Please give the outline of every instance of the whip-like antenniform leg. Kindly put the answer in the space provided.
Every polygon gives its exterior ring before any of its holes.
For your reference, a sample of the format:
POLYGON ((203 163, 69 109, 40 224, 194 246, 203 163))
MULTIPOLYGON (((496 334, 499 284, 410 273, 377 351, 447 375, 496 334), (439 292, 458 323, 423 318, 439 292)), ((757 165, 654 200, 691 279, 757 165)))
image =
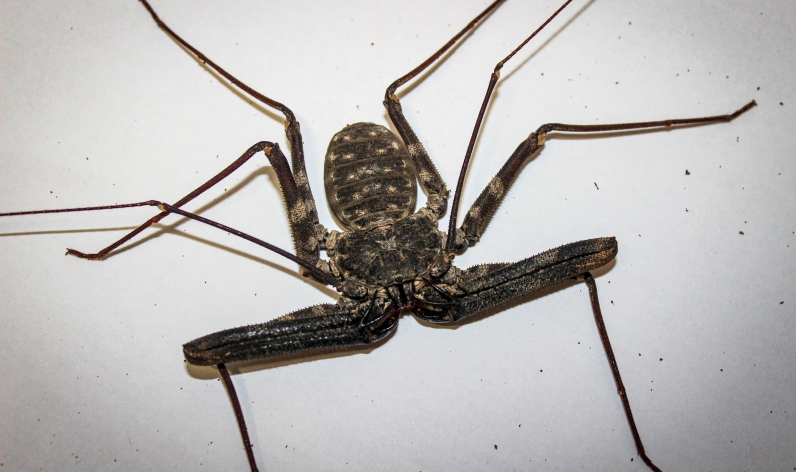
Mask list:
MULTIPOLYGON (((201 61, 226 79, 232 84, 262 103, 281 112, 285 117, 286 133, 292 159, 292 166, 287 165, 287 161, 275 145, 267 144, 277 150, 284 165, 282 169, 276 169, 289 214, 289 221, 298 257, 316 263, 320 257, 319 239, 316 235, 316 226, 319 222, 316 208, 306 173, 302 138, 299 124, 291 110, 283 104, 269 98, 253 89, 230 74, 171 30, 158 16, 146 0, 140 0, 155 21, 167 34, 201 61)), ((96 254, 83 254, 76 251, 71 254, 91 259, 103 258, 114 249, 139 233, 152 224, 156 223, 169 214, 165 212, 154 217, 120 240, 96 254)), ((173 205, 180 207, 219 182, 251 156, 244 155, 225 170, 173 205)), ((264 147, 266 153, 274 166, 273 159, 268 149, 264 147)))
POLYGON ((420 141, 409 124, 405 117, 399 100, 395 93, 397 89, 421 73, 428 67, 435 62, 481 21, 495 10, 503 0, 496 0, 475 18, 441 48, 420 65, 391 84, 385 92, 384 104, 392 121, 401 137, 416 168, 418 181, 429 195, 428 206, 439 218, 443 215, 447 207, 448 191, 443 180, 420 141))

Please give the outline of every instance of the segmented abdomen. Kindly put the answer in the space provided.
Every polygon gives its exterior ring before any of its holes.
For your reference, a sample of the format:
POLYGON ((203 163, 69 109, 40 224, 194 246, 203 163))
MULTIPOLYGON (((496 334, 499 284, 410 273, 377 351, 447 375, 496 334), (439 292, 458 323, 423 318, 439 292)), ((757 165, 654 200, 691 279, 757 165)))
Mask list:
POLYGON ((326 154, 324 173, 326 194, 332 213, 346 229, 366 230, 375 227, 390 224, 411 214, 415 208, 417 190, 414 172, 408 154, 397 137, 385 127, 371 123, 357 123, 346 127, 333 137, 326 154))

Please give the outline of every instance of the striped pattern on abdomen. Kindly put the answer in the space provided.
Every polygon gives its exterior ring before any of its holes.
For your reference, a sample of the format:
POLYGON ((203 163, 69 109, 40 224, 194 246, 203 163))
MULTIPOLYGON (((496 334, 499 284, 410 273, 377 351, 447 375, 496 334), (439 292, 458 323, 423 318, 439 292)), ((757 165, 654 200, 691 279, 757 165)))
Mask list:
POLYGON ((332 138, 325 157, 324 178, 327 200, 334 215, 346 229, 364 230, 393 223, 410 215, 414 209, 417 196, 416 179, 408 154, 397 137, 385 127, 371 123, 357 123, 346 127, 332 138))

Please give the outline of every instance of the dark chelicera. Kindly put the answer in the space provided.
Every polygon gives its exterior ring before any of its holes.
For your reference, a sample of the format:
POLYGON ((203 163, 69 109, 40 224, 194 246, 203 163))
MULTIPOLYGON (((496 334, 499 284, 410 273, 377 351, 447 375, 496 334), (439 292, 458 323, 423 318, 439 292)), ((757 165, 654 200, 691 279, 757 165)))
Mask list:
POLYGON ((400 138, 382 126, 366 122, 347 126, 333 137, 326 156, 324 177, 327 198, 333 213, 346 232, 329 231, 320 224, 306 173, 300 127, 289 108, 249 88, 179 37, 160 20, 146 1, 141 0, 159 26, 200 60, 255 99, 284 113, 292 163, 288 162, 277 144, 265 141, 255 144, 223 171, 173 205, 150 201, 132 204, 13 214, 92 210, 156 204, 162 212, 96 255, 69 250, 69 254, 97 260, 170 213, 177 213, 217 227, 279 253, 301 265, 304 274, 338 289, 342 294, 337 303, 309 307, 265 323, 226 330, 184 344, 185 359, 195 365, 217 365, 231 396, 252 470, 257 470, 242 412, 224 363, 368 345, 387 336, 394 329, 401 314, 408 311, 432 323, 451 324, 516 298, 575 277, 585 278, 596 323, 640 457, 651 469, 658 470, 644 452, 600 312, 595 283, 589 271, 604 266, 617 255, 617 241, 611 236, 567 244, 515 263, 484 264, 461 271, 452 264, 454 256, 477 242, 524 164, 539 149, 550 132, 603 132, 729 121, 756 105, 754 100, 733 114, 701 118, 604 125, 572 125, 555 123, 545 124, 525 138, 470 208, 460 229, 455 227, 458 201, 466 169, 486 107, 503 65, 570 2, 566 3, 521 45, 495 67, 471 139, 454 196, 448 235, 438 230, 438 222, 446 210, 449 193, 438 171, 404 116, 395 90, 422 72, 500 4, 497 0, 423 64, 387 87, 384 104, 400 138), (267 156, 279 180, 297 253, 293 255, 249 235, 185 211, 179 208, 217 183, 261 150, 267 156), (415 212, 417 179, 427 195, 426 205, 415 212), (319 256, 322 249, 331 258, 327 261, 319 256))

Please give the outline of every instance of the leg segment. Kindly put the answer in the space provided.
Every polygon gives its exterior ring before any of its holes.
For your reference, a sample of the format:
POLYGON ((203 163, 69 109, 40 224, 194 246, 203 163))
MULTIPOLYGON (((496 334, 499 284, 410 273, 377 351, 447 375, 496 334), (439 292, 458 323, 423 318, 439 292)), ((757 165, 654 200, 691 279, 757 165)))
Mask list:
POLYGON ((386 99, 384 103, 389 115, 404 143, 417 172, 417 177, 420 184, 428 194, 428 201, 427 205, 439 218, 443 215, 447 207, 448 190, 441 176, 403 114, 402 108, 396 97, 392 99, 386 99))
POLYGON ((448 225, 448 232, 445 247, 446 253, 463 251, 466 246, 465 240, 461 236, 457 230, 456 225, 458 214, 459 202, 464 182, 469 164, 487 107, 500 75, 500 71, 505 64, 509 60, 556 17, 560 12, 570 4, 572 0, 567 1, 557 10, 539 27, 504 59, 497 63, 491 75, 487 90, 477 117, 465 155, 458 179, 452 202, 451 214, 448 225))
MULTIPOLYGON (((146 0, 140 0, 158 26, 172 38, 190 52, 199 60, 228 80, 234 85, 262 103, 281 112, 285 117, 286 134, 292 159, 292 173, 288 172, 293 182, 296 206, 300 208, 303 219, 312 227, 310 233, 298 235, 294 228, 293 234, 297 252, 300 257, 315 262, 320 258, 318 239, 315 235, 315 226, 319 224, 316 206, 307 177, 300 126, 293 113, 288 107, 281 103, 269 98, 253 89, 230 74, 171 30, 158 16, 146 0)), ((285 187, 280 175, 280 183, 285 187)), ((158 215, 158 220, 164 216, 158 215)))
POLYGON ((597 292, 596 284, 591 274, 587 272, 583 274, 585 282, 588 288, 593 312, 598 331, 610 366, 627 419, 638 453, 642 460, 651 470, 660 472, 659 468, 653 464, 646 454, 632 414, 626 391, 621 378, 615 356, 612 350, 601 312, 597 292))
MULTIPOLYGON (((241 156, 231 164, 212 178, 196 189, 178 201, 173 206, 178 208, 189 202, 228 176, 247 161, 258 152, 263 150, 266 144, 272 143, 261 142, 252 146, 241 156)), ((72 249, 68 250, 67 254, 90 260, 99 260, 103 259, 112 251, 134 237, 153 224, 157 223, 170 213, 166 211, 162 211, 161 213, 143 223, 143 224, 109 246, 96 253, 90 254, 83 253, 72 249)))
MULTIPOLYGON (((161 210, 181 215, 222 230, 230 234, 237 236, 266 248, 295 262, 303 268, 304 272, 309 274, 316 280, 322 283, 335 287, 339 287, 343 281, 338 279, 327 269, 320 265, 313 264, 275 246, 264 241, 235 229, 186 211, 180 209, 170 205, 155 201, 143 202, 153 206, 158 206, 161 210)), ((123 205, 126 206, 140 206, 139 204, 123 205)))
POLYGON ((536 136, 532 134, 529 138, 522 142, 472 205, 465 217, 461 227, 456 232, 462 231, 466 241, 462 241, 461 234, 457 234, 454 251, 458 253, 464 252, 468 246, 475 244, 480 238, 483 232, 502 201, 504 196, 518 174, 524 162, 538 150, 539 146, 536 136))
POLYGON ((251 443, 243 414, 242 409, 229 373, 224 364, 219 364, 217 367, 231 400, 243 442, 247 457, 250 466, 251 472, 258 472, 258 470, 254 456, 251 443))
MULTIPOLYGON (((314 234, 315 228, 312 211, 308 210, 304 200, 300 196, 288 162, 277 144, 264 141, 252 146, 240 157, 222 171, 171 206, 178 208, 189 202, 225 178, 241 166, 259 151, 264 151, 277 175, 288 212, 289 221, 294 240, 296 242, 298 257, 303 260, 315 265, 319 259, 319 252, 318 241, 314 234)), ((167 215, 172 211, 165 210, 145 222, 137 228, 109 246, 94 254, 87 254, 71 249, 66 253, 79 257, 92 260, 103 259, 112 251, 167 215)))
POLYGON ((387 88, 385 95, 384 104, 390 117, 403 141, 416 168, 419 183, 429 195, 428 206, 439 218, 443 215, 447 207, 448 190, 443 180, 420 141, 405 118, 398 98, 395 94, 397 88, 403 85, 421 73, 429 66, 435 62, 483 19, 495 10, 503 0, 496 0, 440 49, 420 65, 404 76, 398 79, 387 88))
MULTIPOLYGON (((485 229, 523 165, 541 146, 547 137, 547 133, 556 132, 574 132, 578 133, 622 131, 629 130, 705 124, 730 121, 757 104, 753 101, 731 114, 698 118, 667 120, 647 122, 611 124, 601 125, 575 125, 555 123, 545 124, 521 143, 497 174, 476 200, 468 212, 460 229, 468 244, 472 245, 479 240, 485 229)), ((462 251, 466 249, 459 234, 456 250, 462 251)))

